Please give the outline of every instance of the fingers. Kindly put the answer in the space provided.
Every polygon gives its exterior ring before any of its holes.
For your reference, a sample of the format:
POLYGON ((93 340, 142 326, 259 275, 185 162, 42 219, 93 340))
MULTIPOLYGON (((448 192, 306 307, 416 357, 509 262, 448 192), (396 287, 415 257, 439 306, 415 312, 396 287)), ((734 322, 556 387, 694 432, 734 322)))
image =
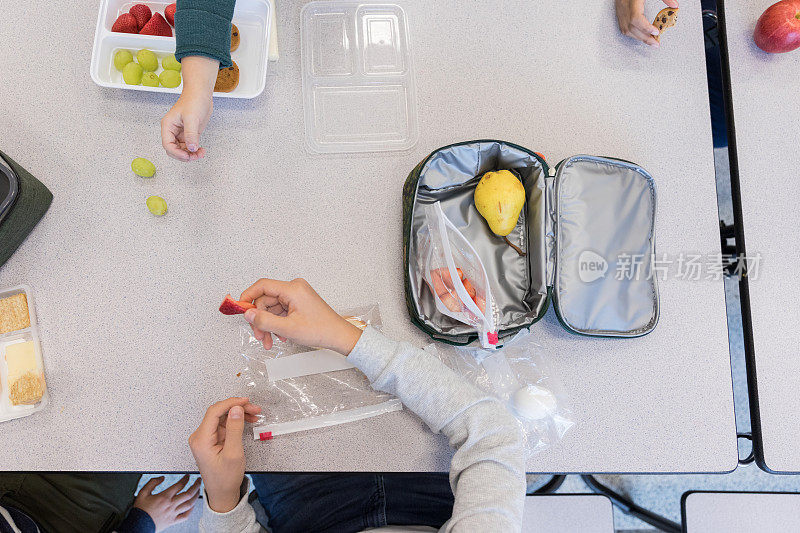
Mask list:
MULTIPOLYGON (((261 407, 253 404, 248 403, 248 404, 244 406, 245 416, 245 422, 254 423, 258 421, 259 419, 257 415, 261 413, 261 407)), ((227 416, 226 419, 219 424, 224 428, 227 423, 227 416)))
POLYGON ((669 7, 674 8, 679 8, 679 2, 676 0, 663 0, 665 4, 669 7))
POLYGON ((248 423, 258 419, 256 415, 261 413, 262 409, 260 406, 250 403, 244 406, 245 415, 245 419, 248 423), (250 416, 255 420, 249 420, 250 416))
POLYGON ((244 453, 242 439, 244 428, 244 416, 245 412, 242 406, 236 405, 229 410, 226 425, 226 433, 225 442, 223 448, 223 453, 229 457, 243 457, 244 453))
POLYGON ((214 437, 220 423, 220 418, 226 414, 234 405, 243 406, 249 402, 248 398, 238 397, 233 397, 216 403, 209 407, 195 434, 198 438, 202 439, 205 444, 216 444, 214 437))
MULTIPOLYGON (((251 403, 247 403, 249 404, 244 405, 245 417, 245 422, 250 422, 257 421, 257 416, 263 409, 259 406, 251 403)), ((224 428, 227 423, 227 416, 220 420, 219 428, 224 428)))
POLYGON ((163 491, 163 493, 171 498, 173 498, 180 492, 185 488, 190 478, 189 474, 185 474, 179 481, 174 484, 163 491))
POLYGON ((195 494, 193 498, 185 502, 181 503, 175 507, 175 512, 179 514, 186 512, 190 512, 194 507, 200 493, 195 494))
POLYGON ((643 15, 639 15, 632 20, 633 27, 648 35, 656 36, 660 33, 658 29, 643 15))
POLYGON ((171 110, 161 119, 161 133, 162 145, 169 156, 182 161, 189 161, 189 153, 181 148, 183 125, 179 114, 171 110))
POLYGON ((271 350, 274 344, 274 341, 271 334, 270 333, 266 333, 262 341, 262 344, 265 350, 271 350))
POLYGON ((184 118, 183 131, 186 148, 190 153, 194 153, 198 151, 200 147, 200 124, 198 118, 195 116, 190 114, 184 118))
MULTIPOLYGON (((265 310, 277 315, 286 316, 286 310, 278 301, 277 297, 264 295, 257 298, 252 302, 258 309, 265 310)), ((263 342, 266 333, 251 325, 254 337, 260 342, 263 342)))
POLYGON ((265 332, 264 342, 269 337, 266 333, 273 332, 280 335, 285 336, 288 318, 284 316, 280 316, 267 311, 251 309, 246 311, 244 317, 249 323, 260 331, 265 332))
POLYGON ((162 146, 170 157, 185 162, 196 161, 205 157, 206 152, 205 149, 199 146, 199 125, 196 119, 189 117, 185 119, 178 112, 170 111, 165 115, 161 121, 161 132, 162 146))
POLYGON ((194 152, 188 152, 189 156, 189 161, 196 161, 204 158, 206 154, 206 152, 205 148, 200 147, 194 152))
POLYGON ((268 296, 264 295, 257 298, 253 303, 258 309, 267 310, 275 314, 286 313, 286 308, 280 302, 277 297, 273 296, 268 296))
POLYGON ((644 43, 656 47, 660 47, 658 42, 653 35, 648 34, 638 28, 634 28, 629 35, 630 36, 644 43))
POLYGON ((162 476, 150 479, 140 490, 140 494, 150 495, 155 488, 163 482, 165 478, 162 476))
POLYGON ((651 35, 652 36, 647 36, 641 41, 643 42, 649 46, 656 48, 660 48, 660 44, 658 40, 653 36, 651 35))
POLYGON ((639 15, 634 17, 626 34, 631 37, 641 41, 651 46, 658 47, 660 43, 653 37, 659 35, 659 30, 643 15, 639 15))
POLYGON ((277 303, 281 295, 285 293, 288 287, 288 283, 283 281, 274 280, 263 278, 256 282, 243 292, 240 298, 240 301, 244 301, 251 302, 263 296, 269 296, 275 298, 275 302, 277 303))
POLYGON ((251 324, 250 326, 253 333, 253 336, 260 342, 262 342, 265 336, 265 333, 259 330, 251 324))
MULTIPOLYGON (((173 499, 179 507, 189 502, 190 507, 194 504, 194 500, 198 497, 200 490, 201 483, 201 479, 199 476, 192 485, 185 491, 181 493, 175 495, 173 499)), ((185 510, 187 509, 179 509, 179 513, 185 510)))

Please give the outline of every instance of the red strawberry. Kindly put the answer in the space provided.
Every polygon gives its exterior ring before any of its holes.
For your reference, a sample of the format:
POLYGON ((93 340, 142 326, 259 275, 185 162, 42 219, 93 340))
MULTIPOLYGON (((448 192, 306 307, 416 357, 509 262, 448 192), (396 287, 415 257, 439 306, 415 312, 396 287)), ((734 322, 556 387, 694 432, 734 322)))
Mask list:
POLYGON ((152 15, 150 8, 144 4, 135 4, 128 12, 135 17, 137 22, 138 28, 140 31, 150 19, 152 15))
POLYGON ((256 306, 251 303, 233 300, 230 294, 227 294, 219 308, 220 312, 226 315, 244 314, 246 310, 255 308, 256 306))
POLYGON ((174 17, 176 10, 176 3, 172 3, 165 8, 164 14, 167 21, 170 25, 174 26, 174 17))
POLYGON ((173 35, 171 27, 160 13, 156 12, 138 33, 142 34, 170 37, 173 35))
POLYGON ((135 17, 129 13, 124 13, 117 18, 112 27, 112 32, 133 33, 135 34, 139 32, 138 28, 137 21, 135 17))

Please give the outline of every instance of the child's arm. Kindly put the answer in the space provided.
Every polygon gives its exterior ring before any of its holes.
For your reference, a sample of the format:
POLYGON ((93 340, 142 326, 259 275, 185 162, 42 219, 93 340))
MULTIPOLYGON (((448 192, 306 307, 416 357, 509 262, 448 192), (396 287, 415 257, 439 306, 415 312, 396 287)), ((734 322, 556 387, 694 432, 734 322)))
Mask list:
POLYGON ((198 530, 205 533, 255 533, 260 531, 255 519, 255 514, 248 502, 248 486, 245 476, 245 460, 242 440, 245 422, 255 422, 261 409, 249 403, 248 398, 231 398, 213 404, 208 410, 198 428, 189 438, 189 445, 197 464, 205 486, 205 493, 203 513, 198 530))
POLYGON ((436 433, 444 433, 455 452, 451 461, 450 484, 455 498, 452 516, 440 531, 517 531, 521 529, 526 483, 522 432, 517 421, 499 401, 468 383, 432 355, 405 342, 398 342, 387 338, 369 326, 347 358, 366 375, 375 389, 396 395, 406 407, 415 413, 436 433))
POLYGON ((198 55, 204 56, 218 60, 220 68, 226 68, 232 65, 230 53, 231 37, 231 24, 236 0, 177 0, 177 7, 175 17, 176 49, 175 56, 180 62, 184 57, 198 55))
POLYGON ((183 90, 181 95, 173 106, 161 120, 162 145, 170 156, 181 161, 194 161, 204 157, 205 149, 200 146, 200 137, 210 119, 213 108, 213 90, 219 67, 219 61, 203 56, 189 56, 182 59, 183 90))
POLYGON ((369 326, 363 333, 332 310, 304 279, 287 282, 262 279, 244 292, 239 300, 255 303, 256 309, 247 310, 245 317, 267 349, 272 346, 272 332, 304 345, 328 348, 342 353, 366 375, 375 389, 394 394, 435 431, 445 434, 455 451, 451 465, 450 480, 455 499, 452 517, 443 527, 443 531, 520 531, 526 484, 522 432, 517 421, 498 400, 469 384, 433 356, 407 343, 392 341, 369 326))
POLYGON ((175 18, 176 48, 175 56, 181 62, 183 85, 181 97, 161 121, 162 144, 168 155, 182 161, 195 161, 205 156, 205 149, 200 146, 200 138, 210 118, 213 108, 212 94, 219 69, 231 66, 230 47, 231 22, 236 0, 178 0, 175 18))

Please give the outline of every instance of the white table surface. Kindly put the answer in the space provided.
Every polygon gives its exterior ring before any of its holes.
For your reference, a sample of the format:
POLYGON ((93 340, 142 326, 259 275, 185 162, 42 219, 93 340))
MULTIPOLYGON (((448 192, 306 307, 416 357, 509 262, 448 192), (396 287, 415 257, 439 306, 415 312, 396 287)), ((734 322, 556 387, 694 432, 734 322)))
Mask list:
POLYGON ((527 496, 525 502, 522 532, 527 533, 541 532, 554 533, 611 533, 615 531, 611 501, 606 496, 591 494, 585 495, 551 495, 527 496))
MULTIPOLYGON (((96 5, 62 1, 26 5, 2 3, 0 31, 4 77, 0 94, 2 148, 50 187, 56 197, 48 215, 0 273, 0 287, 27 281, 34 288, 52 405, 32 418, 2 424, 0 435, 0 469, 182 470, 196 468, 185 441, 211 402, 245 392, 238 349, 238 320, 220 315, 216 309, 225 292, 238 293, 259 277, 305 277, 337 308, 379 302, 387 334, 423 346, 430 341, 408 321, 403 295, 401 245, 401 188, 409 171, 430 151, 455 141, 497 137, 544 153, 552 163, 577 153, 610 155, 638 162, 652 173, 658 186, 657 249, 675 259, 682 252, 719 253, 719 234, 699 6, 686 5, 680 24, 664 37, 662 50, 652 50, 618 35, 612 4, 505 2, 500 10, 495 3, 404 2, 414 44, 421 141, 404 153, 313 156, 304 146, 299 50, 299 2, 281 2, 278 7, 280 60, 269 75, 265 94, 251 101, 218 100, 203 143, 209 150, 205 161, 189 165, 170 160, 160 146, 159 121, 175 97, 96 87, 88 74, 96 5), (152 180, 132 176, 130 161, 139 155, 153 160, 159 171, 152 180), (147 212, 143 200, 153 193, 168 199, 169 215, 156 219, 147 212)), ((720 280, 688 281, 671 278, 660 284, 661 318, 656 331, 640 339, 615 340, 578 337, 563 331, 551 311, 534 329, 554 371, 569 390, 577 426, 557 447, 528 462, 530 472, 719 472, 734 469, 737 459, 723 286, 720 280)), ((245 445, 249 470, 448 470, 451 453, 444 438, 433 435, 417 417, 406 411, 344 426, 245 445)))
POLYGON ((778 533, 784 533, 800 531, 800 494, 713 492, 696 492, 686 494, 682 502, 685 533, 714 533, 718 532, 735 533, 750 533, 758 531, 778 533))
POLYGON ((771 2, 725 1, 731 77, 745 241, 748 256, 761 257, 758 268, 748 280, 755 352, 758 398, 765 466, 770 470, 800 472, 800 450, 796 445, 800 435, 797 419, 800 414, 800 342, 796 333, 800 315, 798 265, 793 252, 800 247, 800 211, 798 207, 800 197, 794 184, 798 177, 798 124, 800 120, 800 93, 798 89, 800 66, 800 51, 782 54, 766 54, 754 45, 752 35, 756 20, 771 2))

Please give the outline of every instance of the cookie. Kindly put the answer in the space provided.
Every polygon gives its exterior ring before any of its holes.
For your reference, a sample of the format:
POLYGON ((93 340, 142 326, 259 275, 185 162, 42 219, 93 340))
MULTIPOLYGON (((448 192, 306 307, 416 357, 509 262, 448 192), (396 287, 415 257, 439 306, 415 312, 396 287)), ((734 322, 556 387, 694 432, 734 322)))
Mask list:
POLYGON ((33 405, 40 401, 44 393, 45 388, 44 381, 40 373, 28 372, 10 382, 9 389, 9 398, 13 406, 26 405, 33 405))
POLYGON ((23 292, 6 298, 0 299, 0 334, 12 332, 30 327, 30 319, 26 295, 23 292))
POLYGON ((677 21, 677 17, 679 10, 678 8, 668 8, 662 9, 655 17, 653 24, 659 31, 659 35, 655 36, 656 41, 660 42, 660 37, 664 30, 675 25, 677 21))
POLYGON ((231 67, 230 67, 219 70, 214 89, 215 92, 231 92, 238 86, 239 80, 239 68, 235 61, 231 67))
POLYGON ((231 29, 231 43, 230 52, 234 51, 239 47, 240 41, 240 35, 238 27, 234 24, 232 24, 231 29))

